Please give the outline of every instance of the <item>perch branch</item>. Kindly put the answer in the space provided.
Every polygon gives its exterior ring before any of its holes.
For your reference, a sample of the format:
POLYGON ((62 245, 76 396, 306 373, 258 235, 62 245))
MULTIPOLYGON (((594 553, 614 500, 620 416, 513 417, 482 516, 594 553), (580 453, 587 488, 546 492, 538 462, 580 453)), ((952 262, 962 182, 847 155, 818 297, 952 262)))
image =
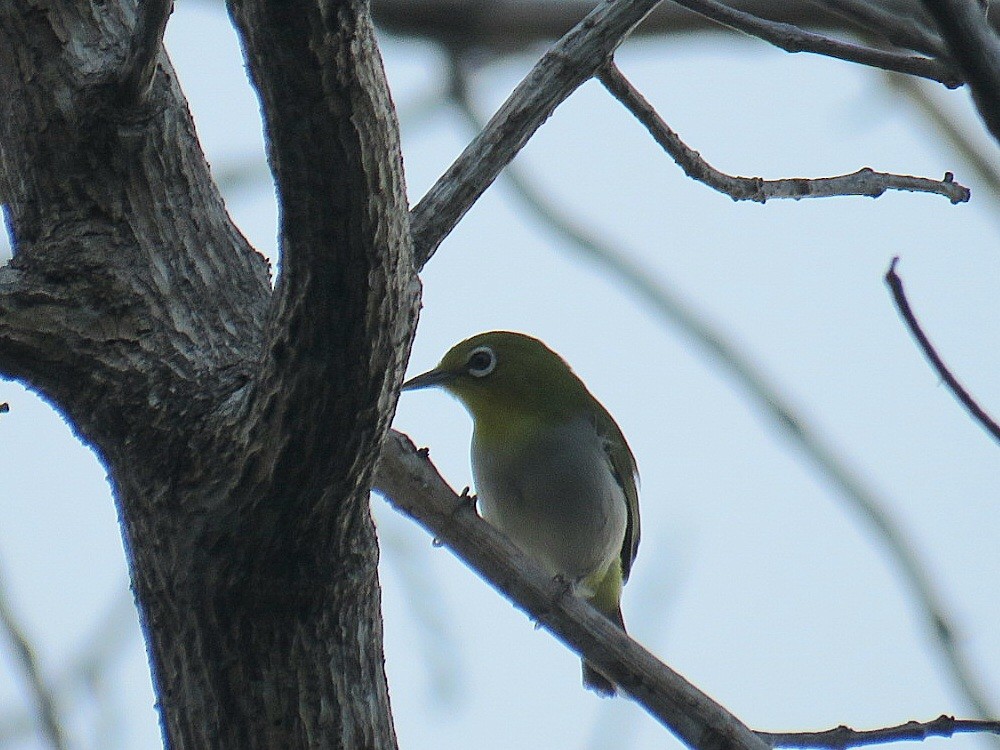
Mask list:
POLYGON ((910 306, 906 296, 902 281, 895 270, 899 260, 898 256, 893 259, 885 276, 885 280, 891 291, 899 313, 907 325, 912 335, 931 364, 945 383, 972 416, 977 421, 1000 443, 1000 426, 977 403, 957 380, 944 363, 923 331, 910 306))
POLYGON ((457 495, 437 472, 424 451, 418 451, 408 437, 393 430, 386 439, 375 482, 375 490, 384 495, 396 509, 417 521, 436 539, 447 546, 472 569, 568 646, 601 668, 620 687, 689 746, 698 750, 766 750, 767 745, 729 712, 678 675, 582 599, 570 594, 565 584, 549 576, 499 532, 480 518, 468 498, 457 495))
POLYGON ((645 98, 611 62, 598 73, 598 78, 608 91, 617 99, 642 123, 657 142, 689 176, 736 200, 750 200, 761 203, 777 198, 795 199, 855 195, 879 197, 887 190, 902 190, 937 194, 947 197, 952 203, 967 202, 971 191, 954 181, 950 172, 941 180, 878 172, 866 167, 850 174, 823 178, 790 178, 771 180, 755 177, 731 176, 716 169, 706 162, 697 151, 692 149, 668 126, 645 98))
POLYGON ((851 747, 902 741, 922 741, 931 737, 951 737, 955 734, 978 732, 1000 734, 1000 721, 965 720, 944 715, 927 722, 911 721, 897 726, 868 730, 856 730, 843 725, 829 730, 818 732, 784 733, 755 732, 773 747, 810 748, 826 748, 830 750, 844 750, 851 747))
MULTIPOLYGON (((566 239, 587 258, 607 269, 638 295, 667 324, 674 326, 696 343, 747 395, 762 412, 809 461, 814 469, 839 493, 847 507, 872 526, 909 589, 925 619, 929 638, 939 649, 958 688, 983 719, 992 714, 986 694, 960 649, 951 616, 932 582, 926 566, 895 520, 886 509, 890 506, 857 474, 809 421, 789 403, 780 390, 754 362, 719 330, 711 326, 675 293, 620 251, 562 214, 512 165, 506 169, 508 178, 525 205, 547 226, 566 239)), ((452 97, 475 130, 481 127, 471 104, 461 65, 453 58, 452 73, 452 97)))
POLYGON ((1000 722, 960 720, 945 716, 926 723, 910 722, 900 726, 860 732, 843 726, 820 733, 779 733, 755 732, 660 661, 581 599, 569 594, 566 584, 550 577, 501 533, 480 518, 468 496, 455 494, 428 459, 426 450, 417 450, 408 437, 393 430, 387 437, 373 487, 399 511, 412 518, 490 584, 577 653, 598 665, 627 693, 688 746, 697 750, 762 750, 773 747, 813 747, 840 750, 847 747, 939 736, 947 737, 959 732, 1000 732, 1000 722))

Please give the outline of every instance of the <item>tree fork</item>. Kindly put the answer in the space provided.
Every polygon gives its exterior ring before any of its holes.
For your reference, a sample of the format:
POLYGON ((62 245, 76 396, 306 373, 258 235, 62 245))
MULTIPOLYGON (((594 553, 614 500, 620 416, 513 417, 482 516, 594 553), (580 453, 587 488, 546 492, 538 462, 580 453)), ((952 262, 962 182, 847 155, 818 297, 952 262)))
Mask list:
POLYGON ((280 197, 282 269, 272 294, 266 263, 233 226, 207 168, 174 73, 161 50, 148 89, 121 68, 134 61, 132 10, 108 2, 57 3, 41 10, 26 0, 14 0, 0 8, 0 80, 8 99, 8 114, 0 123, 0 192, 15 241, 15 258, 0 271, 0 373, 29 385, 60 410, 107 467, 121 520, 167 746, 178 748, 395 747, 382 660, 376 544, 367 503, 372 471, 391 416, 416 323, 420 287, 413 267, 397 128, 365 3, 358 2, 235 0, 230 5, 260 95, 280 197))

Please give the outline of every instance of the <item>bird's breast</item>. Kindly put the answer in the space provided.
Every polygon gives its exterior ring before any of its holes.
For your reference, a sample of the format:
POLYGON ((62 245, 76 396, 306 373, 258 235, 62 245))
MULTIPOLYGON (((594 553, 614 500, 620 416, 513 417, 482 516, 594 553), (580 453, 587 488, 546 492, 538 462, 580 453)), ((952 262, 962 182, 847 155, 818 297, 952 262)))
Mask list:
POLYGON ((472 459, 477 491, 484 518, 502 531, 552 573, 578 580, 604 570, 620 554, 627 521, 627 504, 625 496, 612 471, 603 440, 588 419, 577 419, 520 434, 515 426, 509 435, 495 429, 488 437, 480 433, 479 426, 473 440, 472 459))

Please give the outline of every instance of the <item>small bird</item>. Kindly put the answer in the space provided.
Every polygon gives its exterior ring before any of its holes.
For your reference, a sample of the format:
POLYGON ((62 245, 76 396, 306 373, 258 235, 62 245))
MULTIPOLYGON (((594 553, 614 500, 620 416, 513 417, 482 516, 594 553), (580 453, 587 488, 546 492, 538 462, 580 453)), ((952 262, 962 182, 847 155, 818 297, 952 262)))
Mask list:
MULTIPOLYGON (((638 478, 636 461, 618 425, 561 357, 536 339, 516 332, 494 331, 474 335, 450 349, 435 368, 404 383, 403 390, 440 386, 460 400, 475 421, 470 456, 482 516, 551 574, 567 580, 576 592, 624 630, 619 598, 637 552, 640 533, 637 486, 638 478)), ((615 695, 614 683, 584 660, 583 685, 605 696, 615 695)))

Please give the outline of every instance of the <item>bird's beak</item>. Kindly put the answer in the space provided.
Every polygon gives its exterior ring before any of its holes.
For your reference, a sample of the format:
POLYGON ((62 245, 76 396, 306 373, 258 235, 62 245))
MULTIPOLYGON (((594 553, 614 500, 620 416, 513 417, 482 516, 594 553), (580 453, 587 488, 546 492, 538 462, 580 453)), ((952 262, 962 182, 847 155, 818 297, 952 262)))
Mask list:
POLYGON ((434 369, 417 376, 403 383, 401 387, 402 391, 412 390, 443 385, 455 378, 455 374, 446 370, 434 369))

